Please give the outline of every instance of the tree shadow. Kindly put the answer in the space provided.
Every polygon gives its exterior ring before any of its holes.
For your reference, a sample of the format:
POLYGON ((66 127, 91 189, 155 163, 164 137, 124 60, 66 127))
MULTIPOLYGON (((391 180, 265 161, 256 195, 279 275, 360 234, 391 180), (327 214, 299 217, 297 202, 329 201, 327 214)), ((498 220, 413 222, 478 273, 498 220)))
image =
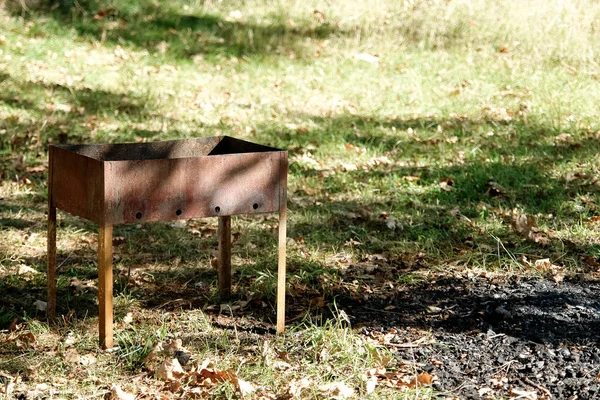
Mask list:
MULTIPOLYGON (((148 99, 130 92, 120 93, 83 87, 75 87, 41 81, 23 81, 8 74, 3 74, 0 80, 0 103, 17 111, 15 115, 0 121, 0 166, 0 180, 28 179, 40 186, 46 178, 47 172, 45 166, 47 159, 47 149, 49 144, 73 144, 115 141, 98 134, 101 127, 107 120, 105 112, 113 113, 109 118, 130 122, 144 122, 157 117, 148 99), (25 157, 32 154, 36 155, 33 162, 25 157)), ((163 135, 164 131, 153 131, 145 129, 133 128, 120 134, 119 141, 134 141, 147 140, 163 135)), ((170 131, 173 136, 189 136, 188 132, 170 131)), ((163 121, 170 119, 161 117, 163 121)))
MULTIPOLYGON (((81 1, 76 3, 60 2, 57 8, 45 10, 49 15, 62 25, 74 28, 80 36, 89 40, 111 43, 117 45, 130 45, 157 55, 179 60, 190 60, 192 56, 203 55, 210 57, 222 55, 228 57, 286 55, 293 53, 300 55, 304 52, 306 39, 324 39, 333 35, 345 34, 339 28, 326 22, 316 22, 298 25, 289 23, 282 17, 274 17, 272 22, 245 22, 235 18, 225 18, 207 13, 193 14, 185 14, 174 6, 167 3, 144 1, 137 1, 126 6, 111 5, 97 1, 81 1)), ((34 21, 37 15, 33 13, 26 16, 34 21)))
MULTIPOLYGON (((560 323, 549 312, 563 304, 597 307, 592 300, 598 289, 583 275, 597 267, 593 261, 600 251, 598 244, 578 238, 568 239, 554 233, 562 226, 574 226, 594 212, 594 207, 577 211, 570 203, 583 196, 595 198, 599 188, 584 169, 579 177, 570 178, 557 172, 561 167, 595 155, 600 146, 592 136, 584 132, 574 142, 557 143, 559 133, 552 128, 518 119, 509 124, 492 118, 479 120, 415 118, 378 120, 374 118, 348 115, 324 121, 309 115, 319 128, 302 133, 276 128, 266 129, 258 141, 277 147, 290 149, 291 174, 300 179, 312 179, 313 186, 304 190, 300 182, 290 189, 290 243, 288 318, 295 322, 305 314, 324 314, 318 303, 334 303, 353 317, 353 324, 393 324, 454 332, 491 329, 531 340, 552 343, 563 341, 582 343, 593 339, 589 334, 598 327, 595 318, 560 323), (528 269, 521 259, 522 254, 533 260, 540 258, 572 260, 568 266, 574 274, 566 284, 544 292, 541 288, 526 298, 503 287, 505 298, 499 301, 481 280, 475 284, 464 278, 426 280, 422 286, 409 283, 416 272, 438 274, 451 263, 470 266, 506 260, 516 268, 528 269), (375 165, 355 159, 356 169, 328 165, 320 169, 294 162, 294 157, 316 148, 324 136, 343 147, 347 142, 376 154, 386 154, 389 160, 375 165), (527 240, 514 230, 512 209, 537 217, 545 241, 527 240), (305 254, 322 247, 351 255, 347 259, 313 261, 305 254), (360 185, 382 191, 382 195, 353 198, 347 194, 360 185), (568 296, 578 286, 589 289, 591 294, 582 297, 588 304, 568 303, 568 296), (504 320, 500 306, 513 316, 522 314, 522 321, 504 320), (365 299, 358 288, 367 288, 377 294, 365 299), (473 156, 458 157, 459 152, 467 153, 475 146, 480 150, 473 156), (529 304, 546 311, 535 314, 524 307, 529 304), (399 224, 390 230, 388 217, 393 215, 399 224), (487 136, 490 128, 503 137, 487 136)), ((165 266, 177 258, 180 267, 153 272, 154 278, 135 289, 135 296, 145 308, 202 308, 214 313, 216 274, 207 264, 216 245, 216 232, 196 240, 187 233, 162 225, 152 232, 124 229, 122 235, 132 238, 132 244, 120 254, 123 270, 143 270, 143 259, 136 267, 135 253, 156 253, 165 266), (186 273, 180 265, 197 264, 186 273)), ((258 277, 274 288, 275 246, 268 256, 267 233, 252 225, 243 232, 262 246, 250 251, 243 240, 235 251, 256 262, 240 268, 233 299, 251 301, 238 315, 258 315, 262 321, 274 322, 273 296, 266 288, 262 294, 248 296, 258 285, 258 277)), ((86 315, 95 315, 94 293, 88 293, 86 315)), ((43 285, 37 289, 18 287, 15 292, 21 290, 43 292, 43 285)), ((129 291, 127 277, 118 286, 129 291)), ((59 301, 59 307, 68 312, 69 304, 59 301)), ((65 281, 58 293, 71 290, 65 281)), ((88 250, 89 255, 96 255, 93 247, 88 250)), ((91 271, 83 277, 93 278, 91 271)))
MULTIPOLYGON (((577 163, 595 158, 600 146, 594 133, 582 132, 578 138, 561 143, 561 136, 551 127, 519 119, 510 122, 488 118, 473 120, 462 118, 449 119, 417 118, 379 120, 369 117, 344 115, 336 119, 320 119, 314 116, 304 116, 319 125, 317 129, 301 133, 267 127, 264 136, 273 138, 278 147, 289 148, 292 172, 311 184, 309 194, 301 187, 292 195, 291 206, 306 215, 313 213, 325 214, 325 218, 305 224, 301 222, 296 227, 305 241, 335 239, 339 245, 352 238, 360 240, 371 234, 381 239, 415 243, 420 239, 431 239, 435 246, 450 250, 476 238, 496 242, 492 235, 513 243, 522 242, 512 227, 512 209, 535 217, 552 238, 555 229, 578 225, 584 219, 593 217, 597 207, 594 200, 600 191, 595 179, 593 167, 581 167, 577 173, 561 172, 577 163), (350 167, 341 164, 316 167, 310 164, 293 163, 301 155, 312 152, 319 154, 320 137, 329 137, 334 133, 331 140, 341 148, 349 144, 350 167), (382 192, 367 202, 361 199, 337 200, 350 190, 361 186, 382 192), (378 219, 381 213, 389 213, 400 221, 403 228, 390 232, 385 227, 385 215, 378 219), (386 158, 377 157, 352 160, 352 151, 357 148, 376 154, 384 154, 386 158), (495 228, 485 234, 481 225, 492 222, 495 228), (339 235, 317 235, 331 230, 339 235)), ((600 248, 592 243, 582 247, 599 255, 600 248)), ((545 241, 527 244, 543 249, 545 241)))

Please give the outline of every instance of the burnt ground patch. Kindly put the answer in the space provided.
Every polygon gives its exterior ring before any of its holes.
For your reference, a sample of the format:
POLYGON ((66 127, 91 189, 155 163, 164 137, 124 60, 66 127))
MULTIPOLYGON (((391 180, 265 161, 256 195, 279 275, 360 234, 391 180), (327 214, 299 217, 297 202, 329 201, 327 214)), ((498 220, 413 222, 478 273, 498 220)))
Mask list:
POLYGON ((480 277, 466 278, 445 278, 397 291, 393 299, 363 303, 350 299, 338 299, 337 306, 345 311, 355 327, 360 327, 362 333, 389 348, 394 356, 416 364, 418 368, 438 377, 435 388, 465 398, 495 398, 515 394, 518 390, 534 392, 541 397, 590 399, 600 397, 600 282, 590 281, 556 283, 552 281, 514 278, 502 281, 480 277))

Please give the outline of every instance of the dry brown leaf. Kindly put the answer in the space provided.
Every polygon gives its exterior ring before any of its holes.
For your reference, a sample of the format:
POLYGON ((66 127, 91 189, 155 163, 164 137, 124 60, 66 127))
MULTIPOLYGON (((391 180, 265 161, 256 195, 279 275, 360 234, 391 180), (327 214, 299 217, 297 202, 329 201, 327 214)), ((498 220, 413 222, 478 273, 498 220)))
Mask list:
POLYGON ((548 235, 544 232, 540 231, 534 218, 534 217, 530 215, 522 214, 516 210, 513 210, 513 215, 511 223, 516 232, 522 237, 529 241, 535 242, 543 245, 548 243, 548 235))
POLYGON ((312 382, 308 377, 307 379, 306 377, 299 380, 294 380, 291 382, 287 392, 292 398, 297 397, 299 397, 302 391, 312 386, 312 382))
POLYGON ((170 391, 168 392, 176 393, 180 391, 182 387, 182 385, 180 381, 176 380, 171 380, 166 382, 163 388, 163 390, 170 391))
POLYGON ((454 185, 455 182, 453 178, 449 177, 445 178, 439 183, 440 188, 445 191, 450 191, 454 189, 453 185, 454 185))
POLYGON ((106 395, 108 396, 105 396, 105 400, 134 400, 136 396, 135 394, 130 393, 123 391, 119 385, 113 385, 111 388, 111 392, 106 395))
POLYGON ((540 259, 536 260, 534 264, 535 268, 541 271, 548 271, 552 269, 553 268, 560 268, 557 266, 552 264, 548 258, 544 258, 546 259, 540 259))
POLYGON ((16 337, 16 343, 17 347, 24 348, 34 347, 33 346, 36 341, 35 337, 31 332, 27 332, 21 334, 16 337))
POLYGON ((160 365, 156 371, 156 378, 167 381, 170 380, 177 379, 182 376, 184 372, 179 362, 176 358, 166 360, 160 365))
POLYGON ((354 396, 354 389, 348 386, 343 382, 333 382, 328 384, 320 385, 317 389, 325 395, 326 395, 336 399, 343 399, 350 398, 354 396))
POLYGON ((552 278, 555 283, 559 284, 563 282, 565 278, 566 275, 563 273, 560 272, 558 273, 553 274, 552 278))
POLYGON ((420 373, 417 377, 417 383, 421 385, 431 385, 434 379, 434 376, 431 375, 426 372, 422 372, 424 373, 420 373))
POLYGON ((81 356, 78 361, 80 365, 87 366, 97 363, 97 358, 92 354, 87 354, 82 356, 81 356))
POLYGON ((209 394, 209 393, 206 389, 197 387, 195 387, 190 389, 186 389, 184 393, 184 398, 203 399, 207 398, 209 394))
POLYGON ((196 376, 196 382, 204 386, 211 386, 218 382, 231 382, 240 393, 242 397, 253 392, 257 389, 249 382, 239 378, 231 369, 223 370, 219 370, 212 368, 201 368, 199 372, 195 374, 196 376))
POLYGON ((133 321, 133 316, 132 312, 128 312, 125 316, 122 321, 125 324, 131 324, 133 321))
POLYGON ((513 226, 517 232, 524 237, 529 237, 530 233, 537 231, 537 225, 533 217, 529 215, 513 212, 513 226))
POLYGON ((144 361, 145 363, 149 363, 153 361, 158 359, 160 354, 164 351, 163 347, 162 342, 158 342, 155 346, 151 352, 147 355, 144 361))
POLYGON ((182 340, 180 339, 175 339, 168 342, 167 342, 166 346, 164 349, 167 355, 172 356, 178 351, 182 349, 182 340))
POLYGON ((520 390, 513 388, 510 391, 511 398, 517 399, 517 398, 521 399, 532 400, 537 400, 538 396, 536 391, 530 391, 520 390))
POLYGON ((360 155, 360 154, 364 154, 366 151, 366 149, 365 148, 361 148, 348 143, 346 144, 345 145, 345 149, 348 151, 353 152, 360 155))
POLYGON ((69 363, 78 363, 81 357, 77 350, 73 348, 69 348, 64 354, 64 360, 69 363))

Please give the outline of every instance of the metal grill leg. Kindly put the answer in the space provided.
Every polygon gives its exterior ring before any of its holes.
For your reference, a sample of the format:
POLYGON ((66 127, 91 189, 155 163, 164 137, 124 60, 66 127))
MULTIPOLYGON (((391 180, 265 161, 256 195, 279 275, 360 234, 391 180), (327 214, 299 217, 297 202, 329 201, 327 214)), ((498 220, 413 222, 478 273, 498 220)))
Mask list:
POLYGON ((286 218, 287 210, 287 182, 288 164, 287 153, 282 155, 280 163, 279 202, 280 206, 279 213, 278 257, 277 302, 277 333, 283 333, 285 329, 285 309, 286 287, 286 226, 287 222, 286 218))
POLYGON ((219 290, 219 296, 221 300, 226 300, 230 298, 231 294, 231 216, 220 216, 218 219, 218 250, 219 272, 218 280, 219 290))
POLYGON ((49 205, 48 212, 47 245, 47 287, 48 291, 47 314, 50 321, 56 321, 56 288, 57 284, 56 269, 56 208, 49 205))
POLYGON ((100 346, 105 349, 113 347, 113 279, 112 256, 112 237, 113 227, 109 225, 99 227, 98 246, 98 291, 99 311, 99 338, 100 346))

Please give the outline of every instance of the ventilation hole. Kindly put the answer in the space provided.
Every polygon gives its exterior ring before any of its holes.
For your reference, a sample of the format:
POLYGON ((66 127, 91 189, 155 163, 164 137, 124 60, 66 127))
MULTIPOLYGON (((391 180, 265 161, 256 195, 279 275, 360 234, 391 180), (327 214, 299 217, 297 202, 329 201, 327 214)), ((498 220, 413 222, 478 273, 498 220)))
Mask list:
POLYGON ((177 214, 178 216, 182 214, 182 210, 180 209, 179 208, 176 212, 176 216, 177 214))
POLYGON ((220 212, 220 207, 218 206, 215 207, 215 212, 218 213, 220 212))
POLYGON ((254 210, 258 209, 259 206, 258 203, 254 203, 252 207, 253 207, 254 210))
POLYGON ((142 215, 141 211, 140 213, 139 211, 136 215, 137 220, 138 219, 141 219, 142 215))

